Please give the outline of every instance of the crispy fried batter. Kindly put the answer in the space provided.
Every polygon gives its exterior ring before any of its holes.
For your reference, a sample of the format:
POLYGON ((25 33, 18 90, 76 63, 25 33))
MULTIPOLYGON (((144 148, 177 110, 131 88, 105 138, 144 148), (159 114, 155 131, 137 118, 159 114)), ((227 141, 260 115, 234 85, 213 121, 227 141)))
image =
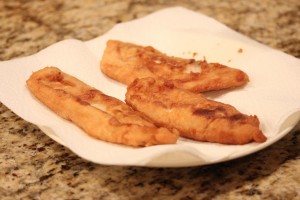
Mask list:
POLYGON ((245 84, 249 81, 248 76, 243 71, 225 66, 218 63, 207 63, 206 60, 201 61, 197 61, 193 59, 184 59, 176 57, 171 57, 164 54, 150 46, 145 47, 129 43, 113 40, 109 40, 105 50, 100 64, 102 72, 111 78, 128 85, 137 78, 153 77, 156 78, 158 77, 173 83, 176 87, 195 92, 203 92, 237 87, 245 84))
POLYGON ((33 73, 27 81, 28 87, 32 93, 36 97, 61 117, 71 121, 81 128, 92 137, 109 142, 134 146, 147 146, 159 144, 167 144, 176 143, 178 137, 178 133, 173 133, 165 128, 158 128, 147 120, 139 113, 133 110, 123 102, 112 97, 106 95, 98 90, 89 86, 77 79, 69 75, 64 73, 57 68, 53 67, 47 67, 33 73))
POLYGON ((179 130, 181 136, 201 141, 205 141, 226 144, 245 144, 253 141, 258 142, 263 142, 267 139, 259 128, 259 119, 255 116, 248 116, 240 112, 230 105, 206 99, 203 95, 176 88, 172 82, 165 81, 152 78, 145 78, 141 79, 136 79, 133 83, 129 85, 126 95, 126 103, 135 109, 143 113, 151 119, 155 124, 169 128, 175 128, 179 130))

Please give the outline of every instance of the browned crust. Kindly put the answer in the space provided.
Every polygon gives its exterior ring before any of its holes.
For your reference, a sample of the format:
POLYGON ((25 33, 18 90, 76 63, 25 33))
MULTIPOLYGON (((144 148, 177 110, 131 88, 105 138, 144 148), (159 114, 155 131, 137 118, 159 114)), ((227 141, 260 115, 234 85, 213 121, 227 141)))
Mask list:
POLYGON ((155 124, 169 128, 175 128, 179 130, 181 136, 200 141, 215 142, 225 144, 245 144, 253 141, 258 142, 263 142, 267 140, 259 128, 259 119, 255 116, 249 116, 241 113, 230 105, 206 99, 203 95, 194 93, 176 88, 173 83, 151 78, 145 78, 143 79, 136 79, 133 83, 129 85, 126 95, 126 103, 133 107, 135 109, 143 113, 151 119, 155 124))
POLYGON ((186 59, 175 57, 171 57, 164 54, 150 46, 140 46, 135 44, 122 42, 115 40, 109 40, 101 60, 100 67, 103 73, 109 77, 128 85, 137 78, 147 78, 145 77, 161 78, 173 83, 176 87, 195 92, 202 92, 232 88, 244 85, 249 81, 247 74, 240 70, 236 69, 217 63, 209 63, 205 60, 199 61, 192 59, 186 59), (201 67, 201 72, 186 72, 187 68, 192 65, 195 65, 201 67))
POLYGON ((178 134, 170 132, 167 128, 158 128, 150 122, 145 119, 141 114, 133 110, 124 103, 112 97, 106 95, 100 91, 87 85, 79 80, 69 75, 64 73, 57 68, 53 67, 47 67, 33 73, 27 81, 27 85, 32 94, 57 114, 63 118, 71 121, 85 131, 89 135, 95 138, 109 142, 133 146, 147 146, 161 144, 172 144, 177 142, 178 134))

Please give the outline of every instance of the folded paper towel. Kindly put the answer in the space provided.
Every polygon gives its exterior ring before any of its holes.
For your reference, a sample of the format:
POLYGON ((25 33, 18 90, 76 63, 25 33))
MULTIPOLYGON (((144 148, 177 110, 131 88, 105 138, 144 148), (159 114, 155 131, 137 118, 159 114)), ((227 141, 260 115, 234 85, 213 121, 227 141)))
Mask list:
POLYGON ((41 127, 44 132, 83 158, 100 164, 169 167, 191 166, 209 164, 229 160, 255 152, 268 146, 283 137, 300 120, 300 60, 279 51, 272 49, 234 31, 210 17, 178 7, 162 10, 137 20, 116 25, 112 30, 101 36, 86 42, 71 39, 59 42, 32 56, 0 62, 0 101, 22 118, 41 127), (206 58, 210 62, 217 62, 241 69, 249 75, 251 81, 244 87, 231 90, 206 93, 205 95, 209 98, 232 105, 245 114, 257 115, 261 122, 261 128, 268 138, 267 142, 260 144, 255 143, 235 146, 196 142, 186 139, 180 139, 176 145, 169 145, 141 148, 132 148, 99 141, 89 137, 78 128, 67 121, 62 119, 36 100, 30 93, 26 87, 26 81, 32 72, 47 66, 55 66, 111 96, 124 100, 127 87, 108 78, 100 72, 99 64, 107 39, 116 39, 143 45, 151 45, 169 55, 191 58, 196 51, 196 59, 206 58))

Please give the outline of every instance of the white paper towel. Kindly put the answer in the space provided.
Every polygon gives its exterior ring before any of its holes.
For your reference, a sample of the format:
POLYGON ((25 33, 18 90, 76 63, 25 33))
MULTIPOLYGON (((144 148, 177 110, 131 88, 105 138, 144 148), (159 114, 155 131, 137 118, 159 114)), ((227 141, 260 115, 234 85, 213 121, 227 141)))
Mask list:
POLYGON ((39 126, 44 132, 57 141, 61 143, 83 158, 100 164, 144 166, 171 167, 191 166, 209 164, 228 160, 250 154, 266 147, 280 139, 293 128, 300 118, 300 60, 279 51, 272 49, 234 31, 222 24, 207 16, 177 7, 162 10, 137 20, 116 25, 115 27, 104 35, 86 42, 71 39, 59 42, 47 48, 32 56, 0 62, 0 101, 22 118, 39 126), (261 122, 261 129, 269 139, 263 144, 252 143, 245 145, 226 145, 197 142, 181 138, 176 145, 163 145, 141 148, 134 148, 103 142, 89 137, 79 128, 58 116, 32 96, 26 87, 26 81, 32 72, 47 66, 55 66, 67 73, 76 77, 107 94, 122 100, 125 98, 126 86, 108 78, 100 72, 99 64, 107 39, 117 39, 142 45, 150 45, 169 55, 190 58, 193 52, 197 53, 196 59, 206 58, 208 62, 218 62, 232 67, 239 68, 246 72, 250 78, 250 82, 244 87, 237 89, 206 93, 206 97, 232 105, 245 114, 257 115, 261 122), (242 54, 239 49, 243 50, 242 54))

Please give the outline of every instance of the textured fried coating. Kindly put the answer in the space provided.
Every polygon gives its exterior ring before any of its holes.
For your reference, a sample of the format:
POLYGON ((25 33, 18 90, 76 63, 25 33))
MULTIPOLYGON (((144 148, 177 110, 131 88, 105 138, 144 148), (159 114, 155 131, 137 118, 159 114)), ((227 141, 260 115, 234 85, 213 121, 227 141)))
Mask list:
POLYGON ((205 60, 199 61, 192 59, 186 59, 175 57, 171 57, 164 54, 150 46, 141 46, 130 43, 127 43, 115 40, 108 40, 100 65, 101 71, 109 77, 113 79, 128 85, 137 78, 147 78, 145 77, 161 78, 173 83, 176 87, 188 90, 194 92, 202 92, 225 89, 237 87, 246 84, 249 80, 247 74, 240 70, 236 69, 217 63, 209 63, 205 60))
POLYGON ((79 80, 69 75, 64 73, 55 67, 47 67, 33 73, 27 81, 27 85, 32 94, 57 114, 63 118, 69 120, 84 130, 89 135, 95 138, 109 142, 133 146, 147 146, 161 144, 171 144, 176 143, 178 137, 178 133, 174 133, 165 128, 158 128, 152 123, 146 120, 139 112, 135 111, 123 102, 115 98, 106 95, 100 91, 87 85, 79 80))
POLYGON ((263 142, 267 140, 259 128, 259 119, 255 116, 249 116, 241 113, 236 109, 230 105, 207 99, 202 94, 198 94, 188 91, 176 88, 173 83, 152 78, 145 78, 141 79, 137 79, 132 83, 128 87, 126 95, 126 103, 144 114, 152 120, 155 124, 169 128, 175 128, 180 131, 180 136, 200 141, 227 144, 245 144, 253 141, 258 142, 263 142))

